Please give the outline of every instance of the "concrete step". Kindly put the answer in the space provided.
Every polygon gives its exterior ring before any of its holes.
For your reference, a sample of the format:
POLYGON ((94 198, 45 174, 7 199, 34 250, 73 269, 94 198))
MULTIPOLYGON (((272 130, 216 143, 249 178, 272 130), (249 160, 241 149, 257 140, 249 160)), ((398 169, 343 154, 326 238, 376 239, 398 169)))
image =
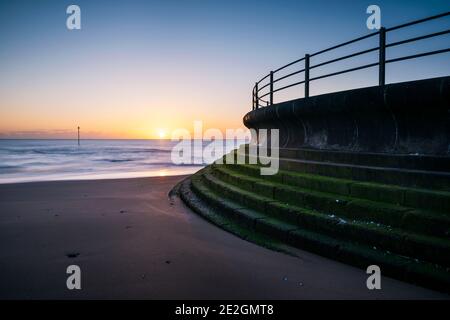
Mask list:
MULTIPOLYGON (((319 161, 305 160, 294 158, 279 158, 279 168, 283 170, 332 177, 357 181, 362 181, 403 186, 413 188, 422 188, 446 191, 450 191, 450 172, 444 172, 406 169, 388 167, 356 165, 319 161)), ((243 156, 247 164, 255 161, 255 157, 244 154, 243 156)), ((267 157, 261 157, 259 158, 267 159, 267 157)))
POLYGON ((448 292, 450 281, 450 274, 448 269, 432 264, 392 253, 384 252, 375 248, 357 243, 334 238, 272 217, 265 217, 257 211, 242 207, 241 203, 223 197, 223 193, 213 192, 204 179, 204 172, 200 172, 182 184, 180 195, 185 202, 200 214, 208 219, 218 221, 226 228, 231 224, 223 221, 233 221, 244 228, 228 227, 228 230, 244 238, 248 235, 241 236, 240 231, 245 233, 250 230, 257 234, 262 234, 261 238, 268 234, 281 240, 303 249, 309 250, 334 259, 355 265, 364 269, 369 265, 375 264, 381 267, 383 274, 390 275, 402 280, 425 285, 440 290, 448 292), (221 220, 221 216, 226 217, 221 220))
POLYGON ((374 201, 398 205, 406 207, 422 209, 431 217, 450 216, 450 192, 434 190, 403 187, 399 186, 368 182, 362 182, 316 175, 281 170, 278 174, 271 176, 261 176, 260 171, 260 167, 256 165, 226 165, 226 168, 234 171, 238 174, 246 175, 257 178, 262 178, 266 181, 278 182, 287 185, 318 191, 374 201))
POLYGON ((212 171, 219 179, 248 191, 280 202, 320 211, 332 215, 339 216, 346 219, 362 221, 366 223, 377 224, 381 224, 411 232, 439 237, 450 238, 450 217, 445 215, 441 215, 434 213, 425 212, 418 209, 410 208, 392 204, 359 199, 355 197, 316 191, 303 186, 301 188, 285 184, 281 181, 267 181, 267 177, 257 176, 249 176, 241 173, 233 167, 239 167, 239 165, 213 165, 212 171))
POLYGON ((192 180, 199 180, 194 177, 193 179, 189 178, 180 183, 177 187, 179 196, 187 206, 207 220, 221 228, 238 236, 243 239, 250 241, 276 251, 283 251, 290 254, 289 248, 283 243, 262 233, 255 233, 247 224, 243 223, 242 219, 238 221, 234 220, 231 216, 230 209, 239 207, 238 205, 219 198, 208 189, 200 186, 201 183, 197 182, 195 185, 197 186, 196 192, 193 192, 193 185, 192 180))
MULTIPOLYGON (((316 211, 305 210, 302 202, 293 203, 290 197, 288 202, 262 194, 262 192, 246 190, 244 184, 240 183, 242 177, 237 178, 234 183, 227 179, 220 179, 214 176, 207 170, 203 175, 205 182, 211 190, 215 191, 232 200, 257 211, 291 223, 297 220, 296 225, 308 226, 315 231, 337 237, 346 238, 400 254, 446 265, 450 265, 450 242, 444 239, 416 234, 379 224, 371 224, 358 219, 352 220, 345 220, 337 213, 320 213, 324 211, 313 207, 316 211)), ((285 193, 284 189, 279 189, 281 194, 285 193)), ((320 203, 321 199, 314 202, 320 203)), ((222 174, 221 178, 225 178, 222 174)))
POLYGON ((328 162, 354 165, 380 167, 385 167, 406 169, 427 171, 450 172, 450 157, 446 156, 442 156, 399 154, 367 153, 359 152, 338 151, 301 148, 299 149, 287 148, 280 148, 279 153, 280 158, 289 158, 323 162, 328 162))

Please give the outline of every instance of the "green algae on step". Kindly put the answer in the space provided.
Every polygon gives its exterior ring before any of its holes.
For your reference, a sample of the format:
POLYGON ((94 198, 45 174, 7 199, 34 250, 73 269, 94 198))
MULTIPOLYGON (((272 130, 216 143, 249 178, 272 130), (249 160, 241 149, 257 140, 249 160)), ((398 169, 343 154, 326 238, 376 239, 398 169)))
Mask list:
MULTIPOLYGON (((206 209, 207 215, 214 217, 226 215, 228 219, 239 221, 236 225, 241 225, 245 228, 231 227, 229 223, 222 223, 222 228, 236 234, 242 233, 241 237, 256 243, 249 235, 249 229, 256 239, 258 234, 265 234, 262 239, 267 239, 267 231, 272 236, 278 237, 290 244, 301 248, 310 250, 334 259, 362 267, 375 263, 381 266, 386 273, 401 279, 420 284, 425 284, 446 292, 450 283, 449 270, 430 263, 409 258, 356 243, 336 239, 300 228, 290 227, 288 223, 278 223, 277 219, 270 218, 266 219, 260 216, 251 216, 248 209, 240 209, 240 204, 227 201, 228 212, 224 208, 223 196, 209 190, 202 178, 205 172, 195 174, 191 183, 185 183, 186 189, 191 187, 204 197, 210 198, 207 202, 216 204, 206 209), (213 214, 207 210, 212 210, 218 212, 213 214), (233 215, 228 214, 233 211, 233 215), (248 221, 253 221, 249 225, 248 221)), ((250 210, 254 215, 259 213, 250 210)), ((189 204, 189 198, 184 199, 189 204)))

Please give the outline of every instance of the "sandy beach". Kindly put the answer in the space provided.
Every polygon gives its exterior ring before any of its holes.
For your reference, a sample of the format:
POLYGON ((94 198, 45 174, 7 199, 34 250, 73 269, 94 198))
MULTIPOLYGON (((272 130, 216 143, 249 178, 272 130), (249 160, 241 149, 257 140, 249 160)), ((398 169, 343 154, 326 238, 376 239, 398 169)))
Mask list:
POLYGON ((382 277, 382 291, 367 290, 365 271, 303 251, 296 257, 273 251, 245 241, 212 225, 193 213, 177 199, 169 199, 168 192, 183 176, 106 180, 44 182, 0 185, 0 299, 318 299, 381 299, 449 298, 443 294, 388 278, 382 277), (70 290, 66 289, 66 267, 73 264, 80 265, 82 290, 70 290))

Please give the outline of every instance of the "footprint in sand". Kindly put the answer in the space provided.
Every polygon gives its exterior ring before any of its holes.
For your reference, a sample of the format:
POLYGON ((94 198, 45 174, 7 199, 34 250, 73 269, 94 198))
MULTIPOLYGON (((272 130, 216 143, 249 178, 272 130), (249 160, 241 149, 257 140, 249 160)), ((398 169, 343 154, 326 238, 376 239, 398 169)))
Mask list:
POLYGON ((79 256, 81 254, 77 252, 70 252, 72 253, 68 253, 65 255, 69 258, 75 258, 79 256))

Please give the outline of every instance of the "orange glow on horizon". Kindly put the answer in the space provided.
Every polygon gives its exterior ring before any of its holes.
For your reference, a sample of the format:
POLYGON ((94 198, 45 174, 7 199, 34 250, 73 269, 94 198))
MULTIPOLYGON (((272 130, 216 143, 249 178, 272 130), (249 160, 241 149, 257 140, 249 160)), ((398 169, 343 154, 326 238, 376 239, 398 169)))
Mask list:
MULTIPOLYGON (((77 127, 81 126, 81 139, 171 139, 172 132, 177 129, 185 129, 193 135, 193 129, 194 121, 199 120, 203 122, 203 131, 212 128, 217 128, 225 134, 226 129, 245 129, 241 116, 227 114, 226 108, 219 108, 215 110, 206 110, 202 107, 187 106, 182 108, 177 105, 172 105, 164 108, 137 106, 127 106, 119 105, 109 109, 101 105, 95 108, 79 107, 72 105, 59 108, 56 101, 50 101, 44 105, 43 103, 5 103, 3 100, 0 104, 0 138, 76 139, 77 127)), ((242 116, 248 110, 242 109, 242 116)))

